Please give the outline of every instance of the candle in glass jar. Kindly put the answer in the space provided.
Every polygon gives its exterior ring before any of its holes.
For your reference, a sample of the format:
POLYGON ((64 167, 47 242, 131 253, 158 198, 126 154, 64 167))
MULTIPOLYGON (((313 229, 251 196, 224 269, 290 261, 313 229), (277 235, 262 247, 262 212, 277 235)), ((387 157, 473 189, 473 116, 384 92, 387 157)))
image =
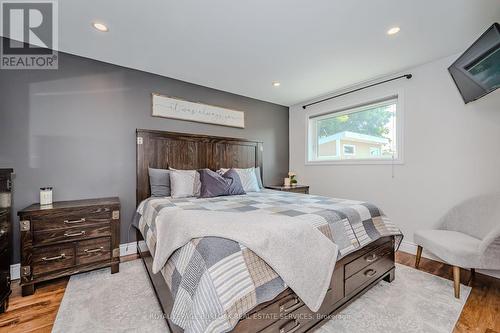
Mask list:
POLYGON ((44 188, 40 188, 40 205, 48 205, 52 204, 52 187, 42 187, 44 188))

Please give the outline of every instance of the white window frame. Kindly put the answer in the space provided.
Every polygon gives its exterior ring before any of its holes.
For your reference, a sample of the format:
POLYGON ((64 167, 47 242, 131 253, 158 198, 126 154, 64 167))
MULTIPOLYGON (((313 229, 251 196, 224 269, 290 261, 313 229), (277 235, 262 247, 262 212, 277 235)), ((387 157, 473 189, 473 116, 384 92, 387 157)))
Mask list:
POLYGON ((381 147, 376 147, 370 146, 369 149, 370 155, 373 156, 375 155, 372 155, 372 151, 377 151, 378 153, 377 157, 378 156, 382 155, 381 154, 381 147))
POLYGON ((305 137, 305 165, 371 165, 404 164, 404 143, 403 139, 404 127, 404 92, 399 89, 383 95, 377 95, 364 99, 358 103, 352 103, 328 110, 309 112, 305 115, 306 136, 305 137), (338 116, 360 111, 368 106, 372 106, 378 103, 384 103, 392 99, 396 100, 396 141, 397 157, 390 159, 386 158, 352 159, 340 159, 338 153, 333 159, 329 156, 315 159, 312 157, 318 145, 317 141, 316 130, 310 127, 318 122, 309 121, 313 118, 317 120, 321 120, 321 118, 328 118, 333 115, 338 116), (311 151, 311 146, 310 142, 313 142, 313 148, 311 151))
POLYGON ((356 145, 350 144, 343 144, 342 148, 342 152, 344 156, 355 156, 356 154, 356 145), (352 154, 350 153, 346 153, 345 150, 346 147, 351 147, 353 149, 353 153, 352 154))

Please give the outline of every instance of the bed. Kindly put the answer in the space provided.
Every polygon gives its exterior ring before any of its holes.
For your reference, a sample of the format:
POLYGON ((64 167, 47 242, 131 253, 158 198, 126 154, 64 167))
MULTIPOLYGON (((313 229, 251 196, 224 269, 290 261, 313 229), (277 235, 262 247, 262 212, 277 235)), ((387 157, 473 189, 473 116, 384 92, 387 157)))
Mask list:
MULTIPOLYGON (((262 173, 262 142, 240 139, 145 130, 137 130, 137 201, 138 209, 135 222, 138 252, 142 259, 171 332, 273 332, 288 333, 309 331, 317 327, 382 279, 390 282, 395 278, 394 252, 403 237, 398 229, 373 205, 357 201, 267 190, 245 195, 202 199, 191 198, 179 200, 168 198, 150 198, 148 168, 208 169, 260 167, 262 173), (250 224, 257 217, 263 221, 251 228, 266 229, 266 219, 282 219, 285 226, 296 223, 281 235, 270 227, 269 232, 280 246, 263 242, 267 252, 258 247, 259 243, 245 237, 232 239, 224 238, 230 228, 230 220, 247 219, 250 224), (168 251, 164 261, 158 265, 158 258, 174 239, 169 231, 180 223, 170 225, 168 230, 161 232, 162 227, 180 213, 184 213, 185 223, 196 220, 210 220, 219 232, 204 234, 168 251), (215 278, 201 281, 200 276, 214 276, 213 269, 223 261, 241 259, 238 284, 249 282, 245 292, 235 282, 233 288, 240 296, 229 299, 219 291, 229 285, 226 280, 219 287, 215 278), (305 250, 299 241, 295 246, 289 239, 308 239, 308 244, 325 242, 323 250, 309 256, 311 263, 300 256, 305 250), (294 254, 296 259, 278 260, 282 246, 284 252, 294 254), (233 249, 213 260, 215 249, 233 249), (328 272, 327 284, 321 288, 320 277, 328 272), (208 259, 212 275, 205 274, 208 268, 201 269, 208 259), (308 224, 313 225, 316 233, 308 231, 308 224), (300 224, 302 234, 293 234, 300 224), (307 279, 303 277, 309 272, 317 272, 307 279), (197 256, 204 264, 195 264, 197 256), (198 315, 204 320, 192 320, 198 315), (298 264, 306 266, 310 271, 301 268, 298 264), (325 243, 327 239, 335 248, 325 243), (154 224, 161 217, 162 223, 154 224), (314 303, 315 298, 323 302, 314 303), (227 221, 220 221, 223 215, 227 221)), ((245 234, 251 234, 253 229, 248 229, 245 234)))

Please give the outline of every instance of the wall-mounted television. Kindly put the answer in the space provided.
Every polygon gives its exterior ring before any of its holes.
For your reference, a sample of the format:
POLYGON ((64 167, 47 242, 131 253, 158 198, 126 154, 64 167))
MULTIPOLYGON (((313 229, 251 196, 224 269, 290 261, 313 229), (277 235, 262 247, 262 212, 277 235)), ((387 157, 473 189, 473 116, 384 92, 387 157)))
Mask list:
POLYGON ((478 99, 500 87, 500 24, 494 23, 491 27, 462 54, 448 69, 465 103, 468 103, 478 99))

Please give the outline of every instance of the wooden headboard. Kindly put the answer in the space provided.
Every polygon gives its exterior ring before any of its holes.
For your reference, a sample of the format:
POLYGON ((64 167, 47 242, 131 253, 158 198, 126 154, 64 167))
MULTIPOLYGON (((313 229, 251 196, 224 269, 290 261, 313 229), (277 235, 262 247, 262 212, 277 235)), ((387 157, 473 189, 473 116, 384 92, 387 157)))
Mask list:
POLYGON ((263 146, 262 142, 243 139, 181 133, 136 129, 136 158, 137 162, 136 169, 136 204, 150 196, 150 189, 148 171, 148 167, 166 169, 170 167, 178 169, 196 169, 207 168, 214 170, 221 168, 244 168, 260 166, 261 173, 263 172, 262 163, 262 156, 263 146))

